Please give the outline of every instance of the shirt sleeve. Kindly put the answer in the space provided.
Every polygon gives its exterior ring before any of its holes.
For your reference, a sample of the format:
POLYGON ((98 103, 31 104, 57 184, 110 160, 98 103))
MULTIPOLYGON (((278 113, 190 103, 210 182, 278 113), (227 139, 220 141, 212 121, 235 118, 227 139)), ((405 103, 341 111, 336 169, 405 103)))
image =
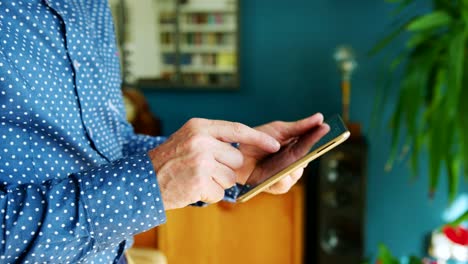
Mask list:
MULTIPOLYGON (((123 151, 125 155, 130 155, 135 153, 148 152, 149 150, 158 146, 166 141, 167 137, 155 137, 138 134, 135 134, 129 125, 127 128, 127 134, 125 142, 123 151)), ((243 190, 245 186, 238 184, 225 190, 225 195, 223 200, 234 203, 239 195, 243 190)), ((206 206, 207 204, 203 202, 197 202, 192 206, 206 206)))
POLYGON ((123 155, 126 156, 132 155, 138 153, 145 153, 154 148, 165 142, 167 138, 160 136, 153 137, 155 136, 149 136, 140 134, 136 134, 132 131, 129 131, 126 137, 125 142, 123 146, 123 155))
POLYGON ((26 263, 56 263, 69 262, 73 263, 105 248, 114 247, 134 235, 161 224, 166 221, 163 205, 156 178, 150 159, 145 153, 120 159, 114 162, 84 171, 72 174, 63 180, 53 179, 42 184, 0 185, 0 215, 2 222, 0 236, 1 240, 0 249, 0 262, 5 263, 19 262, 26 263))

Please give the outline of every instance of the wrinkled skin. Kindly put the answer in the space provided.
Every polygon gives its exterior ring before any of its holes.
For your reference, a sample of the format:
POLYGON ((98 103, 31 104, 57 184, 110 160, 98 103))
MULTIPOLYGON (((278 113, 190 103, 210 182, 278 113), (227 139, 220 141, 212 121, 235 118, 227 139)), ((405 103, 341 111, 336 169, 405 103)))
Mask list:
MULTIPOLYGON (((245 184, 252 173, 257 166, 261 160, 272 153, 277 152, 280 148, 307 131, 315 129, 311 139, 315 144, 329 129, 327 125, 323 123, 323 117, 320 113, 295 122, 276 121, 255 128, 251 128, 242 124, 224 121, 195 118, 190 120, 170 137, 167 141, 149 152, 157 177, 164 205, 166 210, 181 208, 198 201, 213 203, 220 201, 224 196, 224 190, 231 187, 237 183, 245 184), (236 142, 240 144, 238 149, 231 146, 229 142, 236 142)), ((302 175, 303 168, 301 168, 268 189, 268 193, 279 194, 288 191, 302 175)))

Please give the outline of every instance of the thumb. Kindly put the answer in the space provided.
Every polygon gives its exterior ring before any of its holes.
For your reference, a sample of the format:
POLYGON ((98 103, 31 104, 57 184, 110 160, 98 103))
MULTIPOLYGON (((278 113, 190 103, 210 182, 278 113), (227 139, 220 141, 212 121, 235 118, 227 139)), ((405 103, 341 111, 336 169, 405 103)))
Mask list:
POLYGON ((320 113, 316 113, 316 114, 300 120, 294 122, 290 122, 286 123, 285 124, 282 128, 279 128, 282 137, 286 139, 299 136, 302 135, 313 128, 317 127, 323 123, 324 119, 323 115, 320 113))

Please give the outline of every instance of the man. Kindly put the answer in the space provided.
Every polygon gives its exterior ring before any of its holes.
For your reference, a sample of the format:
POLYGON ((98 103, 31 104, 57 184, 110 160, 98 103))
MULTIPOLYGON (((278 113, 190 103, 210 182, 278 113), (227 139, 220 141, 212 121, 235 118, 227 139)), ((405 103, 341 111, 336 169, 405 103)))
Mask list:
MULTIPOLYGON (((165 211, 186 206, 196 202, 214 203, 222 199, 234 200, 237 194, 236 183, 245 183, 258 160, 279 149, 280 145, 308 130, 315 128, 317 141, 328 130, 320 113, 294 123, 275 122, 253 129, 238 123, 193 118, 168 139, 136 135, 126 121, 120 88, 119 61, 115 43, 111 14, 106 0, 0 0, 0 204, 1 230, 0 263, 118 263, 132 236, 165 222, 165 211), (230 142, 239 143, 239 148, 231 147, 230 142)), ((272 193, 285 193, 299 178, 303 171, 297 171, 268 190, 272 193)))

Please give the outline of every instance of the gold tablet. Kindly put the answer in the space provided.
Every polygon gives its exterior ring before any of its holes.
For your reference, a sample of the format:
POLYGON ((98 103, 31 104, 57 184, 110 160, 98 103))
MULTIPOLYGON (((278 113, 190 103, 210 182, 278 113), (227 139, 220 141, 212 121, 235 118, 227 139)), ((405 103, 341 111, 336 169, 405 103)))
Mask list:
POLYGON ((313 138, 314 130, 304 134, 281 148, 279 151, 269 156, 260 162, 250 176, 245 187, 241 192, 237 199, 238 202, 245 202, 298 169, 304 167, 310 162, 314 160, 340 144, 350 137, 350 133, 340 117, 337 115, 325 121, 330 127, 329 132, 325 135, 315 144, 313 144, 313 138))

